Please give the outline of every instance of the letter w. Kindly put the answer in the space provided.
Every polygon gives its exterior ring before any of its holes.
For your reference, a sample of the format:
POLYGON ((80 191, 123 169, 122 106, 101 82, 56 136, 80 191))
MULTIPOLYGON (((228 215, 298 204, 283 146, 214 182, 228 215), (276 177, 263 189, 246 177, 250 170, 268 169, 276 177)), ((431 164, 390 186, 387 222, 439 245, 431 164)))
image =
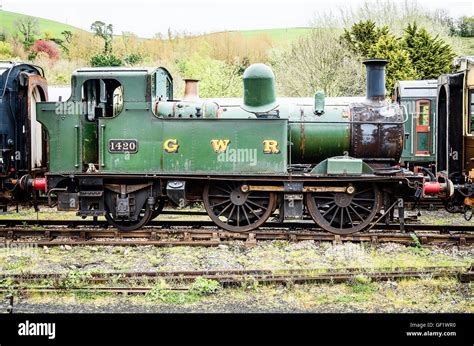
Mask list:
POLYGON ((214 152, 219 153, 221 153, 226 152, 228 145, 230 142, 231 141, 227 139, 223 140, 212 139, 214 140, 211 140, 211 144, 214 151, 214 152))

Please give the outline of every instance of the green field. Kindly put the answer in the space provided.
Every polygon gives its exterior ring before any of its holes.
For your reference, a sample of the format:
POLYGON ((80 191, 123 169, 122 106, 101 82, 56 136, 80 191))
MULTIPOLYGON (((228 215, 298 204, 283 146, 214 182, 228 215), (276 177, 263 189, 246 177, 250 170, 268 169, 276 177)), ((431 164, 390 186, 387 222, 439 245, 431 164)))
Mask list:
MULTIPOLYGON (((38 21, 41 34, 43 34, 46 32, 50 33, 54 37, 61 37, 61 32, 67 30, 74 32, 75 31, 82 31, 84 30, 66 24, 51 20, 35 17, 38 21)), ((3 30, 11 34, 15 34, 15 21, 22 17, 27 17, 27 15, 12 12, 4 11, 0 11, 0 31, 3 30)))
POLYGON ((266 35, 270 37, 273 42, 277 43, 283 41, 291 41, 308 34, 313 29, 306 27, 299 27, 295 28, 283 28, 271 29, 253 30, 233 31, 241 34, 245 37, 250 38, 260 35, 266 35))

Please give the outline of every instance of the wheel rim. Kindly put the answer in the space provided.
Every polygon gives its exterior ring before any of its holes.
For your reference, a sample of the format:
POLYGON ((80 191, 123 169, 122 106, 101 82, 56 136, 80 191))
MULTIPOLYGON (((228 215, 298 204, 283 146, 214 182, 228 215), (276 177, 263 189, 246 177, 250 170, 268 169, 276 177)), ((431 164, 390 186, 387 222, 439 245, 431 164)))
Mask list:
POLYGON ((203 194, 203 199, 205 208, 209 216, 217 226, 229 231, 242 232, 250 231, 260 226, 266 221, 273 211, 276 201, 276 195, 270 192, 260 191, 243 192, 241 189, 242 183, 232 182, 216 182, 205 186, 203 194))
POLYGON ((375 217, 381 207, 382 201, 382 196, 379 190, 375 184, 354 184, 355 192, 352 194, 345 193, 325 192, 307 194, 306 199, 306 203, 308 211, 315 222, 322 228, 332 233, 339 234, 348 234, 360 231, 369 225, 375 217))

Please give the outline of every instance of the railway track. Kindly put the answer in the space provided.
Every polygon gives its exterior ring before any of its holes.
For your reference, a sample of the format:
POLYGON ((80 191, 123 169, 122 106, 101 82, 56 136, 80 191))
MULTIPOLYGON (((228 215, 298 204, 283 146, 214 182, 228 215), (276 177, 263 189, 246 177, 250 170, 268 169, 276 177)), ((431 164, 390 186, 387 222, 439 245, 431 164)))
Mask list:
POLYGON ((234 241, 242 241, 249 245, 254 244, 259 241, 272 240, 303 241, 331 241, 337 243, 348 242, 369 242, 374 243, 395 242, 405 244, 427 245, 446 244, 465 246, 471 246, 474 242, 474 228, 467 226, 439 225, 405 224, 405 232, 398 231, 398 225, 389 225, 381 224, 369 231, 355 233, 348 235, 336 235, 320 230, 313 222, 269 223, 257 230, 250 232, 233 232, 223 231, 219 229, 209 221, 201 220, 192 221, 180 220, 158 221, 140 230, 125 232, 105 227, 102 223, 83 220, 0 220, 0 244, 4 243, 33 244, 37 246, 80 245, 111 245, 115 246, 134 245, 172 246, 176 245, 195 246, 214 246, 234 241))
POLYGON ((184 291, 192 289, 192 283, 200 278, 217 281, 222 287, 227 287, 247 283, 288 284, 356 282, 362 276, 369 281, 381 281, 405 279, 424 278, 454 277, 465 283, 473 281, 473 265, 469 268, 462 266, 436 266, 419 268, 411 267, 385 268, 327 268, 272 270, 228 270, 194 271, 133 272, 110 272, 86 273, 80 278, 75 277, 71 282, 69 273, 4 274, 0 275, 0 292, 25 291, 53 292, 70 291, 85 291, 136 294, 143 294, 152 290, 158 282, 167 282, 166 290, 175 290, 184 291))

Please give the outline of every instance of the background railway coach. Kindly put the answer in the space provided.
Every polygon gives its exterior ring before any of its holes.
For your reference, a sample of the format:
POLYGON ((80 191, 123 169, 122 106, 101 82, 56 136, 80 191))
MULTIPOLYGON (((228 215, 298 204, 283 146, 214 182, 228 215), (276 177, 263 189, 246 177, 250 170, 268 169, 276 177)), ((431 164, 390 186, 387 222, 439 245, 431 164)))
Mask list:
POLYGON ((406 167, 411 170, 418 166, 423 167, 430 167, 434 173, 434 166, 436 159, 436 130, 437 80, 414 80, 412 81, 398 81, 396 84, 393 99, 403 107, 406 112, 407 121, 405 122, 404 145, 402 155, 402 164, 406 167))

